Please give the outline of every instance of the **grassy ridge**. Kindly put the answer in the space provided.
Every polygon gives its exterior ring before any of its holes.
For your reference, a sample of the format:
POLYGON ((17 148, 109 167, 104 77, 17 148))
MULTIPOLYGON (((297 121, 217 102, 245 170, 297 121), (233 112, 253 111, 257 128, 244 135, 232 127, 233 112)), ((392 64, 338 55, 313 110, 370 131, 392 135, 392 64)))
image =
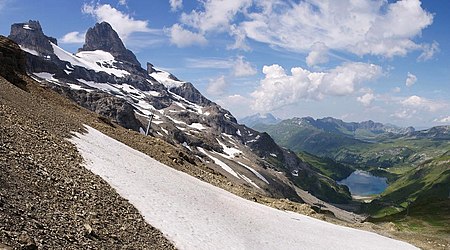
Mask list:
MULTIPOLYGON (((374 143, 363 145, 354 145, 347 147, 341 148, 332 158, 339 162, 356 165, 360 168, 366 169, 375 168, 389 168, 410 167, 421 163, 427 160, 438 157, 450 149, 450 140, 437 140, 430 138, 399 138, 395 139, 385 140, 378 143, 374 143)), ((411 168, 404 168, 404 171, 392 170, 399 174, 411 168)))
POLYGON ((309 163, 316 171, 333 179, 337 181, 343 180, 351 174, 355 169, 352 167, 336 162, 330 158, 322 158, 306 152, 298 152, 297 154, 299 158, 305 162, 309 163))
MULTIPOLYGON (((369 207, 369 211, 374 218, 378 218, 406 211, 407 213, 412 212, 428 210, 427 207, 435 207, 434 204, 444 202, 450 200, 450 156, 445 155, 428 161, 412 169, 406 173, 396 181, 392 183, 378 199, 374 200, 369 207)), ((432 211, 435 213, 440 211, 432 211)))
POLYGON ((344 147, 363 144, 367 144, 366 142, 346 136, 348 135, 326 132, 312 126, 299 126, 286 122, 282 122, 276 125, 269 125, 259 124, 254 126, 255 130, 267 132, 274 139, 276 143, 284 147, 286 147, 296 152, 304 151, 315 155, 328 157, 333 155, 340 149, 344 147))

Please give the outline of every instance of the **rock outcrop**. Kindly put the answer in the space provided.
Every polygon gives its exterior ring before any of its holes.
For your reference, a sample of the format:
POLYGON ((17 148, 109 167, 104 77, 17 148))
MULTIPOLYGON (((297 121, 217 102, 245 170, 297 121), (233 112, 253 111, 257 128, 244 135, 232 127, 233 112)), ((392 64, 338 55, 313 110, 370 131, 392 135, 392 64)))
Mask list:
POLYGON ((118 60, 129 63, 133 65, 140 65, 140 64, 135 55, 130 50, 126 49, 122 41, 118 35, 116 31, 114 31, 110 24, 106 22, 98 23, 93 27, 88 29, 85 38, 85 43, 83 47, 78 51, 89 51, 102 50, 110 53, 118 60))
POLYGON ((24 53, 17 44, 3 36, 0 36, 0 75, 8 81, 24 89, 25 84, 19 76, 25 74, 26 74, 25 63, 25 57, 24 53))
POLYGON ((70 88, 58 86, 52 86, 52 89, 71 100, 75 102, 79 105, 97 113, 104 117, 110 118, 114 122, 125 128, 134 130, 135 131, 139 131, 140 127, 143 127, 135 115, 135 111, 132 105, 131 105, 125 100, 108 94, 100 91, 96 91, 88 92, 80 90, 78 91, 71 90, 70 88))
POLYGON ((11 31, 9 37, 11 39, 22 46, 29 49, 33 50, 37 52, 43 56, 51 56, 54 54, 53 49, 50 43, 58 44, 55 38, 44 35, 42 28, 39 22, 31 20, 26 23, 16 23, 11 26, 11 31))

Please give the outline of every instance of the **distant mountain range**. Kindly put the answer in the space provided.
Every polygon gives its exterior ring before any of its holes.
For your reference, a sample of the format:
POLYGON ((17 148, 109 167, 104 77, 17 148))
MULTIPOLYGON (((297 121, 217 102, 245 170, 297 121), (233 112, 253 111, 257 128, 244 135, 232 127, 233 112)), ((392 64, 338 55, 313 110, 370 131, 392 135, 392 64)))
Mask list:
POLYGON ((365 144, 371 141, 403 135, 416 131, 412 127, 404 128, 397 127, 393 125, 387 125, 371 121, 358 122, 345 122, 339 119, 329 117, 320 119, 316 119, 309 117, 303 118, 295 118, 284 120, 276 124, 256 124, 252 127, 259 131, 263 131, 268 133, 274 138, 276 142, 283 146, 291 149, 295 151, 304 151, 321 156, 329 156, 343 147, 352 145, 365 144))
POLYGON ((404 128, 370 121, 360 122, 345 122, 341 120, 329 117, 321 119, 314 119, 310 117, 296 118, 284 120, 275 125, 269 125, 259 124, 252 127, 256 130, 266 132, 271 135, 278 144, 297 152, 304 151, 322 157, 328 157, 338 162, 354 165, 359 168, 381 167, 386 168, 402 163, 419 163, 431 157, 435 157, 445 152, 436 147, 447 140, 450 140, 449 126, 444 126, 434 127, 426 130, 416 131, 411 127, 404 128), (428 139, 433 141, 433 147, 429 148, 425 146, 430 144, 422 143, 418 143, 421 139, 428 139))
POLYGON ((256 125, 260 124, 269 125, 273 125, 278 123, 282 121, 281 120, 280 118, 277 118, 270 113, 268 113, 262 114, 258 113, 256 114, 239 119, 238 122, 245 125, 249 127, 253 127, 256 125))

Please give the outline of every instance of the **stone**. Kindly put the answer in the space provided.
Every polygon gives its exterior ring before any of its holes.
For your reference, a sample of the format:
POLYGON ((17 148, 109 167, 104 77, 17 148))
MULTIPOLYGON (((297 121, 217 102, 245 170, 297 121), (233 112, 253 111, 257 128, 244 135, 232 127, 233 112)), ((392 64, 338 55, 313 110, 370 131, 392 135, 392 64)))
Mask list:
POLYGON ((25 63, 25 58, 24 54, 16 43, 11 40, 6 38, 7 37, 0 36, 0 75, 10 82, 19 87, 24 89, 26 84, 19 75, 23 75, 26 74, 25 63))
POLYGON ((13 248, 7 245, 0 243, 0 250, 13 250, 13 248))
POLYGON ((27 232, 22 232, 18 238, 18 241, 19 243, 24 245, 22 248, 22 249, 27 250, 33 250, 38 249, 38 248, 33 238, 29 236, 27 232))
POLYGON ((78 51, 89 51, 102 50, 111 53, 115 59, 135 65, 141 66, 135 55, 130 50, 126 49, 122 41, 116 32, 109 23, 105 22, 101 23, 97 23, 93 28, 89 28, 86 34, 85 39, 85 43, 83 47, 78 51))
POLYGON ((27 48, 37 51, 40 55, 45 56, 50 56, 54 55, 53 49, 50 42, 57 45, 57 41, 55 38, 44 35, 42 28, 39 22, 31 20, 25 23, 16 23, 11 26, 11 30, 9 38, 27 48))
POLYGON ((156 70, 152 67, 154 67, 153 64, 152 64, 148 62, 147 63, 147 70, 148 74, 150 74, 156 72, 156 70))

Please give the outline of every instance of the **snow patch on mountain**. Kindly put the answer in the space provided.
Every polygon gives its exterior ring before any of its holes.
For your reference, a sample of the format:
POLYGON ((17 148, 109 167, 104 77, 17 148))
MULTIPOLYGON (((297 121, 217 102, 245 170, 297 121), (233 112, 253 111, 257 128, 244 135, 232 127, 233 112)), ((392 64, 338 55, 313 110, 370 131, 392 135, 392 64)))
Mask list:
POLYGON ((39 56, 39 53, 36 51, 32 49, 30 49, 24 46, 20 45, 18 46, 24 51, 30 54, 37 56, 39 56))
MULTIPOLYGON (((197 113, 201 115, 204 114, 204 115, 208 115, 210 114, 203 113, 203 107, 195 103, 191 102, 184 98, 170 91, 169 87, 168 89, 169 94, 170 93, 173 98, 184 103, 187 107, 193 110, 197 113)), ((186 109, 189 111, 191 111, 192 110, 186 109)))
POLYGON ((34 29, 30 27, 29 24, 24 24, 23 27, 23 29, 32 30, 34 29))
POLYGON ((110 53, 98 50, 96 51, 86 51, 80 52, 74 55, 64 50, 58 46, 53 43, 51 43, 54 53, 60 60, 68 62, 73 66, 78 66, 98 72, 103 72, 114 75, 118 77, 123 77, 130 74, 129 72, 115 68, 113 64, 117 62, 114 58, 110 53))
POLYGON ((108 93, 119 93, 120 91, 119 89, 115 88, 112 84, 108 83, 100 83, 92 81, 87 81, 83 79, 76 79, 80 82, 90 87, 101 90, 108 93))
POLYGON ((226 146, 225 144, 218 139, 216 138, 217 141, 223 149, 223 150, 229 158, 234 158, 236 155, 241 154, 242 154, 242 151, 236 148, 226 146))
POLYGON ((239 162, 237 163, 244 167, 250 171, 256 176, 267 184, 269 184, 269 183, 265 177, 263 176, 257 171, 251 167, 241 162, 239 162))
POLYGON ((239 179, 240 179, 239 175, 230 167, 225 163, 217 158, 206 152, 206 150, 200 147, 197 147, 197 148, 200 152, 204 154, 213 160, 215 164, 219 166, 227 172, 239 179))
POLYGON ((249 178, 243 174, 238 174, 241 178, 250 184, 259 189, 261 189, 260 187, 249 178))
POLYGON ((171 74, 165 71, 158 69, 154 69, 157 70, 150 74, 151 78, 152 77, 157 81, 162 84, 169 90, 173 88, 180 87, 184 83, 183 81, 175 80, 170 77, 172 75, 171 74))
POLYGON ((40 81, 45 80, 54 84, 61 85, 60 81, 58 79, 54 78, 54 74, 53 74, 46 72, 40 72, 38 73, 37 73, 32 74, 36 77, 38 77, 38 79, 34 78, 39 82, 42 82, 40 81))
POLYGON ((199 130, 205 130, 206 128, 203 124, 199 123, 193 123, 187 126, 189 126, 189 127, 199 130))

